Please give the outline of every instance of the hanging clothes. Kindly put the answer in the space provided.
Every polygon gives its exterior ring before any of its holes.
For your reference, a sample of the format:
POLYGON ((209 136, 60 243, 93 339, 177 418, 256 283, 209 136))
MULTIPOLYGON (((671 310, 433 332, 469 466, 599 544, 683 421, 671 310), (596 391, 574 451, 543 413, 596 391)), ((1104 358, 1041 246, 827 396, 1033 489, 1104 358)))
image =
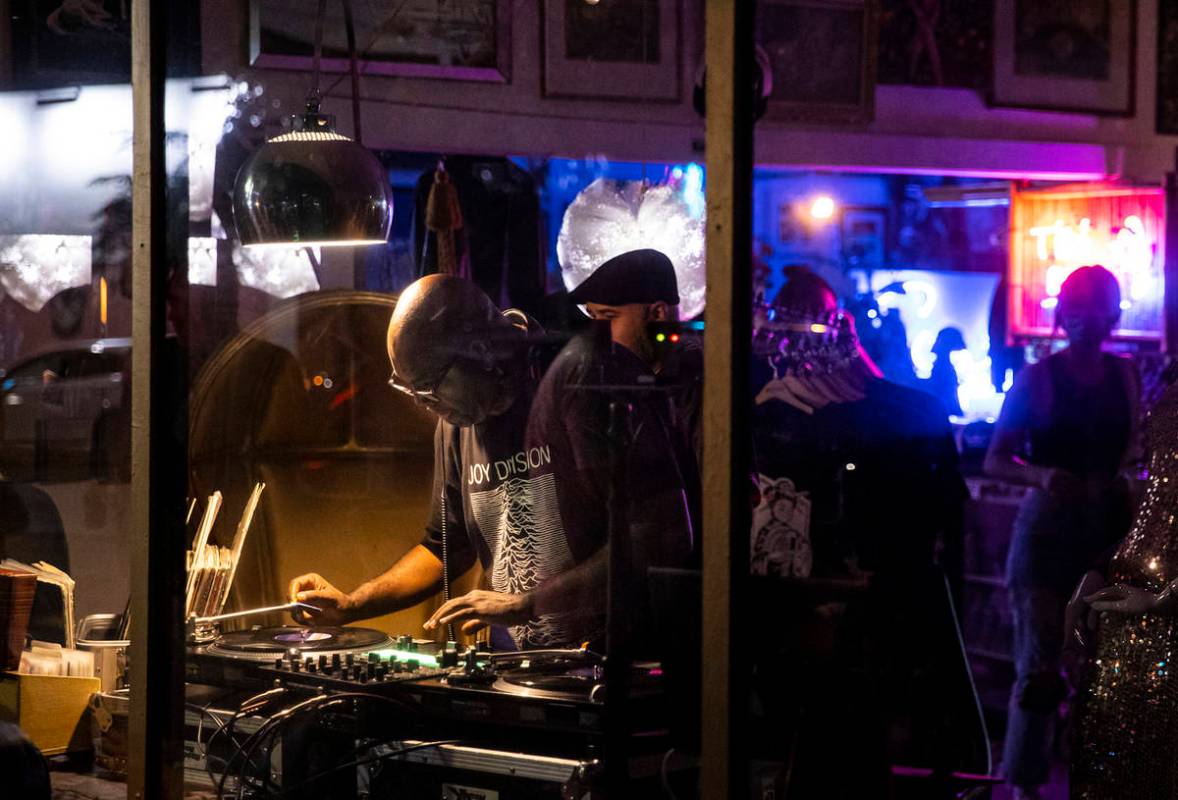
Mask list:
MULTIPOLYGON (((445 228, 440 242, 438 227, 429 224, 431 191, 435 196, 433 210, 439 210, 441 199, 435 189, 436 175, 433 168, 422 174, 417 183, 415 195, 414 255, 419 276, 441 271, 439 265, 453 264, 457 274, 468 275, 499 307, 514 307, 536 315, 546 291, 546 276, 540 227, 540 207, 535 182, 529 174, 504 157, 447 156, 443 159, 449 184, 456 191, 461 229, 445 228), (454 250, 452 257, 447 251, 452 243, 454 250)), ((435 215, 434 219, 451 225, 452 219, 441 219, 435 215)))

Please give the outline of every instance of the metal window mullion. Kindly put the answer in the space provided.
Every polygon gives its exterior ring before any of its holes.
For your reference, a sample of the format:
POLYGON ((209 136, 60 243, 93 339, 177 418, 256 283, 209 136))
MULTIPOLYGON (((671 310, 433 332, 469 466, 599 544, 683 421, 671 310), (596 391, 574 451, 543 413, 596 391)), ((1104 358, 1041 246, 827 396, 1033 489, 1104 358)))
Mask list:
POLYGON ((704 406, 702 636, 702 797, 742 797, 749 791, 748 748, 744 737, 748 705, 746 676, 739 671, 750 663, 745 656, 751 636, 746 606, 750 514, 747 478, 749 447, 751 292, 753 121, 752 43, 754 4, 751 0, 711 0, 706 4, 707 330, 704 349, 704 406))
POLYGON ((186 459, 183 444, 176 453, 175 415, 183 412, 171 402, 171 376, 178 374, 165 353, 166 239, 164 91, 166 58, 166 0, 132 0, 133 183, 132 188, 132 387, 131 578, 132 612, 128 787, 129 800, 181 800, 183 787, 183 680, 184 658, 181 598, 184 572, 184 550, 182 516, 182 477, 186 459))

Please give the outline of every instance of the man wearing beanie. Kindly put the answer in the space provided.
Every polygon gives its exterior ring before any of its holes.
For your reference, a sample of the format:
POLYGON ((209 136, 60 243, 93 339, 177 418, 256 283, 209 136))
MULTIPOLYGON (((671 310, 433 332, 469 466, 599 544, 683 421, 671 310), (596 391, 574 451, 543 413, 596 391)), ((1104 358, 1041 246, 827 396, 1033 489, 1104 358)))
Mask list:
POLYGON ((560 354, 546 373, 534 400, 528 428, 528 443, 547 442, 553 459, 532 474, 554 476, 563 528, 584 550, 574 554, 580 566, 543 582, 533 594, 535 609, 593 616, 600 629, 604 613, 612 447, 607 434, 612 401, 629 407, 628 432, 621 444, 627 490, 626 515, 635 584, 626 613, 635 632, 648 624, 643 577, 650 566, 688 566, 695 558, 699 500, 699 475, 694 449, 693 404, 683 401, 692 391, 698 368, 683 370, 674 382, 667 382, 668 360, 651 335, 650 324, 677 321, 679 296, 673 265, 663 253, 644 248, 624 253, 607 261, 569 294, 573 301, 582 304, 595 322, 593 333, 574 339, 560 354))

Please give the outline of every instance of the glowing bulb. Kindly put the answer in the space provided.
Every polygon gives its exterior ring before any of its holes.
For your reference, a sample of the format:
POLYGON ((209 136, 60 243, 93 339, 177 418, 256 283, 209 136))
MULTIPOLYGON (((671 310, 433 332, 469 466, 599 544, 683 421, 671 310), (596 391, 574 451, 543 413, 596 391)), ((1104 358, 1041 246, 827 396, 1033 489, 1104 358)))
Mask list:
POLYGON ((833 217, 835 209, 835 202, 831 197, 823 195, 815 198, 812 202, 810 208, 810 214, 813 219, 818 220, 827 220, 833 217))
POLYGON ((658 333, 655 338, 656 338, 656 341, 661 343, 665 341, 666 339, 666 335, 662 333, 658 333))

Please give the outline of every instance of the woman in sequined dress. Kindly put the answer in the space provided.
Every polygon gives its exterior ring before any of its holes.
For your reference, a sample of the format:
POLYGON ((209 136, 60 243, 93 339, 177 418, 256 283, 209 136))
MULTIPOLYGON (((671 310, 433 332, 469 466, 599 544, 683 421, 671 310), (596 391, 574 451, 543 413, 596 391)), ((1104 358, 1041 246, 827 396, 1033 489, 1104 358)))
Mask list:
POLYGON ((1096 655, 1079 698, 1071 781, 1071 797, 1088 800, 1167 800, 1178 798, 1178 675, 1172 674, 1172 661, 1178 654, 1178 423, 1178 384, 1172 386, 1150 412, 1150 475, 1145 497, 1130 533, 1117 550, 1110 565, 1109 578, 1115 584, 1086 598, 1094 611, 1102 612, 1096 635, 1096 655))
POLYGON ((1007 398, 985 461, 987 474, 1029 486, 1015 522, 1007 563, 1007 590, 1014 620, 1015 683, 1012 688, 1003 762, 1004 774, 1018 800, 1037 798, 1049 775, 1054 723, 1067 692, 1060 669, 1065 610, 1072 589, 1099 555, 1121 540, 1130 525, 1128 490, 1119 473, 1129 459, 1140 389, 1132 363, 1101 350, 1120 317, 1120 292, 1116 277, 1100 266, 1077 268, 1062 285, 1057 310, 1057 323, 1068 335, 1068 347, 1023 370, 1007 398))

